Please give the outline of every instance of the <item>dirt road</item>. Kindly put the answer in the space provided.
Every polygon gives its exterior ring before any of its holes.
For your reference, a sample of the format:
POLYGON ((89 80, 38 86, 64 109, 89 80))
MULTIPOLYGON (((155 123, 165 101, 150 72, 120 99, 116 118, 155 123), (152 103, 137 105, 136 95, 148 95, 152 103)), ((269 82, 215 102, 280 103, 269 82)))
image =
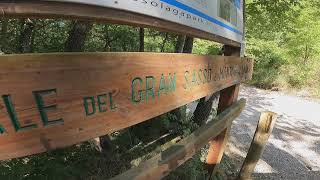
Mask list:
POLYGON ((238 119, 233 123, 230 140, 227 146, 226 154, 232 159, 236 160, 237 168, 242 163, 251 142, 260 113, 267 110, 278 113, 278 119, 263 155, 259 161, 254 173, 254 179, 275 179, 302 180, 309 179, 320 180, 320 101, 306 99, 278 92, 271 92, 249 87, 243 87, 239 96, 247 99, 247 107, 238 119))

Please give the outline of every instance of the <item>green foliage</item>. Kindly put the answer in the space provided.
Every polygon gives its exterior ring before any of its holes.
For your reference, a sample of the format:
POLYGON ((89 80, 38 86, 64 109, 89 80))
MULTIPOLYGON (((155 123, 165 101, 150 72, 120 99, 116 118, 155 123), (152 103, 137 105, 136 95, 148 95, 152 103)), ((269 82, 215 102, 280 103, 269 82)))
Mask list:
POLYGON ((146 29, 145 33, 147 38, 145 38, 145 47, 146 51, 153 52, 174 52, 175 42, 177 38, 177 36, 169 33, 160 32, 152 29, 146 29))
POLYGON ((292 22, 295 17, 299 14, 299 9, 300 1, 296 0, 275 0, 271 1, 265 0, 246 0, 246 28, 247 34, 245 35, 249 38, 253 37, 261 39, 269 40, 278 38, 284 35, 289 31, 291 31, 292 27, 292 22))
POLYGON ((24 179, 28 180, 43 179, 81 179, 84 177, 88 177, 89 174, 95 172, 96 162, 98 157, 98 153, 92 149, 92 146, 88 143, 83 143, 83 144, 74 146, 60 150, 56 150, 52 152, 45 153, 38 155, 31 156, 24 158, 20 158, 1 162, 0 171, 0 179, 6 179, 10 180, 15 179, 24 179))
POLYGON ((176 169, 176 170, 171 172, 168 176, 164 178, 165 180, 178 179, 191 180, 206 179, 206 177, 208 177, 207 171, 205 170, 203 165, 203 161, 201 161, 202 153, 201 155, 201 152, 195 155, 181 166, 176 169))
POLYGON ((86 47, 86 51, 92 52, 111 51, 115 52, 128 51, 138 51, 139 43, 139 33, 138 28, 127 26, 106 24, 95 24, 92 29, 85 46, 86 47))
POLYGON ((253 79, 251 83, 259 87, 266 88, 270 88, 277 85, 277 79, 281 74, 281 67, 287 63, 285 58, 283 54, 283 50, 282 49, 278 47, 276 43, 272 41, 265 41, 261 40, 251 39, 252 42, 248 42, 248 47, 247 52, 249 57, 251 57, 256 60, 255 61, 253 79))
POLYGON ((196 54, 202 55, 206 54, 211 55, 217 55, 221 51, 222 45, 221 45, 217 43, 204 40, 196 39, 194 43, 193 49, 193 53, 196 54))
POLYGON ((64 44, 68 36, 68 33, 71 27, 71 25, 70 21, 60 20, 59 21, 53 20, 36 20, 38 21, 34 21, 36 29, 34 32, 34 34, 33 51, 36 53, 60 52, 64 52, 64 44), (51 33, 53 32, 60 32, 58 33, 51 33))
POLYGON ((254 77, 251 83, 260 87, 267 88, 271 88, 275 86, 282 88, 308 88, 315 92, 319 86, 320 76, 313 76, 317 73, 318 60, 320 56, 320 21, 318 17, 320 13, 319 8, 319 2, 315 0, 278 0, 274 1, 254 0, 249 0, 246 5, 247 11, 247 22, 246 26, 247 46, 247 55, 255 59, 254 77))

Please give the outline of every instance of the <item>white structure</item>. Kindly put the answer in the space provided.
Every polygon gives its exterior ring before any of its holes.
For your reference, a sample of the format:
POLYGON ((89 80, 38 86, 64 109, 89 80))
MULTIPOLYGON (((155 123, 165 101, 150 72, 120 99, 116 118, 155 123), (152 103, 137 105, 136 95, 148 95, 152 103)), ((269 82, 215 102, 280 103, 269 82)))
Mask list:
POLYGON ((92 5, 100 6, 123 10, 146 15, 165 20, 181 24, 198 29, 232 40, 237 42, 242 43, 243 39, 243 0, 45 0, 48 1, 54 1, 78 3, 92 5))

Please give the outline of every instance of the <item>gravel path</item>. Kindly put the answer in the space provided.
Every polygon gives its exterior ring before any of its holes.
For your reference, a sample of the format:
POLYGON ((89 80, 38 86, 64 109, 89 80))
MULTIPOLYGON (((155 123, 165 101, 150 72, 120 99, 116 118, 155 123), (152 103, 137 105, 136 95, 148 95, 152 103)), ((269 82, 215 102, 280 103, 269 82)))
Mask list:
POLYGON ((236 161, 237 167, 240 167, 249 147, 261 112, 268 110, 278 113, 278 119, 265 150, 257 166, 253 175, 254 179, 274 179, 303 180, 308 179, 313 180, 320 180, 320 101, 313 100, 287 95, 283 93, 266 91, 250 87, 242 87, 240 97, 248 99, 246 108, 239 118, 233 123, 230 140, 227 146, 226 154, 232 159, 236 161))

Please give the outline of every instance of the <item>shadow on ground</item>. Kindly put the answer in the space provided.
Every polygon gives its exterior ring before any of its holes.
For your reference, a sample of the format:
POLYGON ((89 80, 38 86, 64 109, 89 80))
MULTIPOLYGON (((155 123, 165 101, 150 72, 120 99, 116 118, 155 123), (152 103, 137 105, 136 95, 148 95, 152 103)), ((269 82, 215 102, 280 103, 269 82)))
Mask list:
POLYGON ((320 117, 320 111, 312 111, 315 109, 320 109, 320 103, 292 96, 286 95, 276 92, 271 92, 248 87, 243 87, 241 91, 240 97, 248 99, 246 108, 237 120, 233 123, 230 140, 227 146, 226 154, 235 164, 237 170, 239 170, 249 148, 261 112, 268 110, 278 113, 278 119, 265 150, 252 176, 256 179, 320 179, 320 122, 317 117, 320 117))

